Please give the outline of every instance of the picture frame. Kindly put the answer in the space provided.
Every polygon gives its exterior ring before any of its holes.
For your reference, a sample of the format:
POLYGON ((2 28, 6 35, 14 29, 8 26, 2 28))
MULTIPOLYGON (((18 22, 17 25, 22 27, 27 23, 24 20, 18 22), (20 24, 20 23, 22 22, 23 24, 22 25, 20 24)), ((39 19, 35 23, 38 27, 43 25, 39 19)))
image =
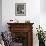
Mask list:
POLYGON ((26 3, 16 3, 15 6, 15 15, 18 16, 26 16, 26 3))

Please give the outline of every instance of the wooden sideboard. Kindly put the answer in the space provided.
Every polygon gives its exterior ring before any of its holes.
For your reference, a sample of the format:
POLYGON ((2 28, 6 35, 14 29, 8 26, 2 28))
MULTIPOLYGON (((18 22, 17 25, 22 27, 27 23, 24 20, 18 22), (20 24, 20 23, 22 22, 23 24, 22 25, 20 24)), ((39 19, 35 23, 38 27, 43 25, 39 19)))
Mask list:
POLYGON ((31 29, 33 29, 32 25, 34 24, 32 23, 6 23, 10 26, 8 27, 10 32, 12 33, 12 37, 13 41, 20 43, 24 43, 23 44, 22 46, 33 46, 33 30, 31 29))

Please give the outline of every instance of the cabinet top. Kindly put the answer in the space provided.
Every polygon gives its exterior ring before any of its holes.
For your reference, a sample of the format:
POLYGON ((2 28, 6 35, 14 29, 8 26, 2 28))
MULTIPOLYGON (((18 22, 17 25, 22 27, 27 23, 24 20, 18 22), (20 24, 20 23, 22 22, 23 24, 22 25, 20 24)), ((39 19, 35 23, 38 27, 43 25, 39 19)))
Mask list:
POLYGON ((26 24, 33 25, 35 23, 6 23, 9 25, 25 25, 26 24))

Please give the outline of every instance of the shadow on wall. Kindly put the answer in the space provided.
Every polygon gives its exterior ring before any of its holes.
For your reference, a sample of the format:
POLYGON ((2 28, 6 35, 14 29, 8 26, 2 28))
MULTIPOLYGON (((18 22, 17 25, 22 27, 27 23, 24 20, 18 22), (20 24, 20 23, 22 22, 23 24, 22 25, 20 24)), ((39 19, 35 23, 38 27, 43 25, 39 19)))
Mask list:
POLYGON ((1 30, 2 26, 2 0, 0 0, 0 31, 2 31, 2 28, 1 30))
POLYGON ((42 14, 46 14, 46 0, 40 0, 40 10, 42 14))

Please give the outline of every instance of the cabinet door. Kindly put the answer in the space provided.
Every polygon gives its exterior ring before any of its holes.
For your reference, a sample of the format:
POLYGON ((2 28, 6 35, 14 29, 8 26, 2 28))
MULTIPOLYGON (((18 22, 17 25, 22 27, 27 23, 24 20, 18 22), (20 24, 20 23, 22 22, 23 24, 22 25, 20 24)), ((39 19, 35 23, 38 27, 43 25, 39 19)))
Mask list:
POLYGON ((23 45, 21 46, 28 46, 28 32, 14 32, 12 33, 13 41, 13 42, 18 43, 19 46, 19 43, 23 45))

